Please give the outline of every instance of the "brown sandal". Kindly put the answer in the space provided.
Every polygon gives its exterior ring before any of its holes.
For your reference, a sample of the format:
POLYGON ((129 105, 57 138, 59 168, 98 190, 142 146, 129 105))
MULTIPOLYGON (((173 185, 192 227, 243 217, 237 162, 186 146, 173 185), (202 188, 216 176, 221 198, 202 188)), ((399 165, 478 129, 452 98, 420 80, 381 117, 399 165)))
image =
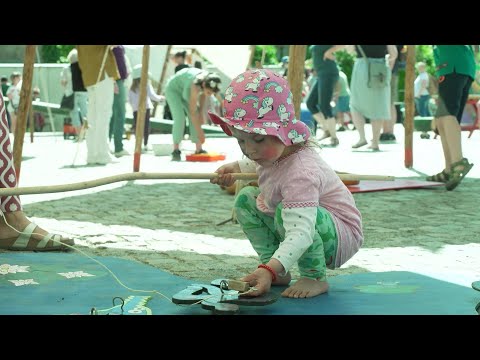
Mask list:
POLYGON ((460 183, 473 166, 473 164, 469 163, 467 158, 463 158, 463 159, 451 165, 451 172, 448 180, 446 183, 446 189, 450 191, 456 188, 460 183))
POLYGON ((443 171, 439 173, 434 175, 428 176, 426 178, 427 181, 438 182, 446 183, 449 179, 449 175, 450 176, 445 170, 441 170, 443 171))

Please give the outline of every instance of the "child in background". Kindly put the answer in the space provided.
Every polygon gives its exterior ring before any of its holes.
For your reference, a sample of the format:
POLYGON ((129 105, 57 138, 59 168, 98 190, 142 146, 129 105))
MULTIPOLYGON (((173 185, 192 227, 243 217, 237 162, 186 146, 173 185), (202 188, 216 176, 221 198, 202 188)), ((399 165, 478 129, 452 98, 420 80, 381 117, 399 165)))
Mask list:
MULTIPOLYGON (((133 68, 132 75, 132 84, 130 88, 128 98, 129 102, 132 107, 133 111, 133 129, 136 129, 136 124, 138 111, 139 101, 140 85, 140 81, 142 69, 142 65, 138 64, 133 68)), ((152 100, 157 102, 164 103, 165 101, 165 97, 161 95, 156 94, 149 80, 148 81, 147 86, 146 109, 145 114, 144 139, 144 150, 146 151, 148 148, 148 140, 150 132, 150 112, 153 107, 152 100)))
POLYGON ((429 77, 426 71, 426 64, 423 62, 417 62, 416 67, 418 74, 414 82, 414 93, 416 109, 418 114, 423 117, 427 117, 431 115, 430 114, 428 106, 430 99, 430 95, 428 90, 429 84, 429 77))
POLYGON ((17 115, 19 104, 20 98, 20 94, 22 83, 22 75, 18 72, 13 72, 10 77, 11 81, 11 85, 7 91, 7 96, 10 101, 9 102, 7 110, 9 111, 10 115, 10 123, 11 121, 10 127, 11 133, 14 134, 15 132, 17 120, 17 115))
POLYGON ((339 68, 339 78, 334 94, 334 98, 335 106, 333 110, 336 117, 337 123, 340 127, 336 131, 346 131, 344 126, 346 123, 345 118, 345 114, 350 112, 349 104, 350 100, 350 90, 347 77, 345 73, 339 68))
POLYGON ((363 243, 363 236, 361 215, 356 206, 352 195, 337 175, 319 155, 317 151, 318 146, 306 125, 295 117, 292 96, 287 80, 277 73, 263 69, 246 71, 235 78, 226 90, 231 96, 225 99, 222 117, 209 113, 213 123, 220 124, 225 133, 236 138, 241 149, 248 159, 226 164, 215 170, 220 175, 210 182, 227 187, 232 185, 235 179, 232 173, 257 172, 259 187, 246 186, 240 191, 234 203, 238 222, 260 258, 261 263, 256 270, 242 279, 256 288, 248 291, 245 296, 257 296, 267 293, 272 285, 288 285, 291 280, 290 269, 297 262, 302 277, 283 292, 283 296, 293 298, 304 298, 316 296, 328 292, 326 268, 334 269, 342 265, 355 254, 363 243))
MULTIPOLYGON (((8 82, 8 78, 6 76, 2 76, 1 79, 1 84, 2 94, 4 98, 8 98, 7 95, 7 91, 11 84, 8 82)), ((6 108, 6 113, 8 124, 8 128, 10 128, 11 124, 11 119, 9 111, 6 108)))

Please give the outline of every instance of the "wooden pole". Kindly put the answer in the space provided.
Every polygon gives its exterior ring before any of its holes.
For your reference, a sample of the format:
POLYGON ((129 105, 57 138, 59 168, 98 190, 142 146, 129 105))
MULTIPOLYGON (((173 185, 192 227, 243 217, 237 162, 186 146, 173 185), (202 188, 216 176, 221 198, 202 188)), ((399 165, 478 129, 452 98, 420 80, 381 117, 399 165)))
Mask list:
POLYGON ((249 60, 247 65, 246 70, 250 69, 252 65, 255 53, 256 45, 250 45, 250 53, 249 60))
MULTIPOLYGON (((172 46, 173 45, 168 45, 166 52, 166 55, 162 70, 162 71, 157 89, 156 93, 161 95, 162 90, 162 86, 165 76, 168 63, 172 46)), ((158 103, 154 101, 154 106, 152 114, 152 117, 155 117, 158 103)))
POLYGON ((29 117, 30 139, 32 144, 34 141, 34 129, 35 131, 34 125, 34 121, 33 106, 31 101, 30 104, 28 111, 29 117))
MULTIPOLYGON (((27 187, 5 188, 0 188, 0 197, 12 195, 18 195, 37 194, 63 192, 73 191, 86 189, 121 181, 150 180, 154 179, 158 180, 165 179, 202 179, 209 180, 218 177, 218 173, 158 173, 136 172, 115 175, 94 180, 59 185, 41 186, 27 187)), ((337 174, 342 181, 359 181, 363 180, 384 181, 393 181, 394 177, 390 176, 376 175, 363 175, 341 173, 337 174)), ((256 180, 258 177, 256 173, 234 173, 233 175, 236 180, 256 180)))
POLYGON ((134 164, 133 168, 134 172, 138 172, 140 168, 141 147, 142 147, 143 136, 145 124, 146 102, 147 91, 148 77, 148 70, 150 47, 149 45, 144 45, 143 51, 142 62, 142 70, 140 83, 139 98, 139 102, 137 114, 136 125, 136 139, 134 157, 134 164))
POLYGON ((21 164, 24 137, 26 129, 26 124, 28 111, 31 106, 32 90, 32 83, 34 64, 35 51, 36 45, 27 45, 25 50, 21 92, 20 93, 20 99, 17 117, 17 125, 15 130, 13 151, 14 165, 18 182, 20 178, 21 164))
POLYGON ((290 45, 289 50, 288 80, 292 93, 295 112, 297 120, 300 120, 301 111, 300 108, 302 100, 302 90, 304 78, 304 68, 306 53, 306 45, 290 45))
POLYGON ((414 98, 414 85, 415 73, 414 69, 415 57, 415 45, 407 45, 407 56, 405 72, 405 117, 404 121, 405 135, 405 159, 404 163, 406 168, 413 168, 413 133, 414 125, 413 127, 415 109, 414 98))

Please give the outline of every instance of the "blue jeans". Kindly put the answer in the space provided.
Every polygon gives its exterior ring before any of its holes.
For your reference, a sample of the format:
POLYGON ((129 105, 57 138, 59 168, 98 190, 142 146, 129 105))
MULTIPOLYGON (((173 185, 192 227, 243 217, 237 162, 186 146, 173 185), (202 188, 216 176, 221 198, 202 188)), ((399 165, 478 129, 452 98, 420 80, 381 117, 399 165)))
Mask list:
POLYGON ((415 100, 415 103, 418 114, 423 117, 427 117, 431 115, 430 114, 428 106, 430 98, 430 95, 423 95, 418 98, 416 96, 415 100))

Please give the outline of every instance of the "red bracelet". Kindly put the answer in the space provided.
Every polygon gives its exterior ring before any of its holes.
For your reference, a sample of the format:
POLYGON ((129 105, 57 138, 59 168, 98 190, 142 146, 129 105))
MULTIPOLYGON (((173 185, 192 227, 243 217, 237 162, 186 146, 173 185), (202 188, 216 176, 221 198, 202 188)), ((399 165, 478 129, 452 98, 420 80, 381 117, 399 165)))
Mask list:
POLYGON ((270 273, 272 277, 272 282, 275 282, 277 278, 277 276, 275 270, 269 266, 265 264, 261 264, 257 267, 260 268, 262 268, 268 270, 270 273))

